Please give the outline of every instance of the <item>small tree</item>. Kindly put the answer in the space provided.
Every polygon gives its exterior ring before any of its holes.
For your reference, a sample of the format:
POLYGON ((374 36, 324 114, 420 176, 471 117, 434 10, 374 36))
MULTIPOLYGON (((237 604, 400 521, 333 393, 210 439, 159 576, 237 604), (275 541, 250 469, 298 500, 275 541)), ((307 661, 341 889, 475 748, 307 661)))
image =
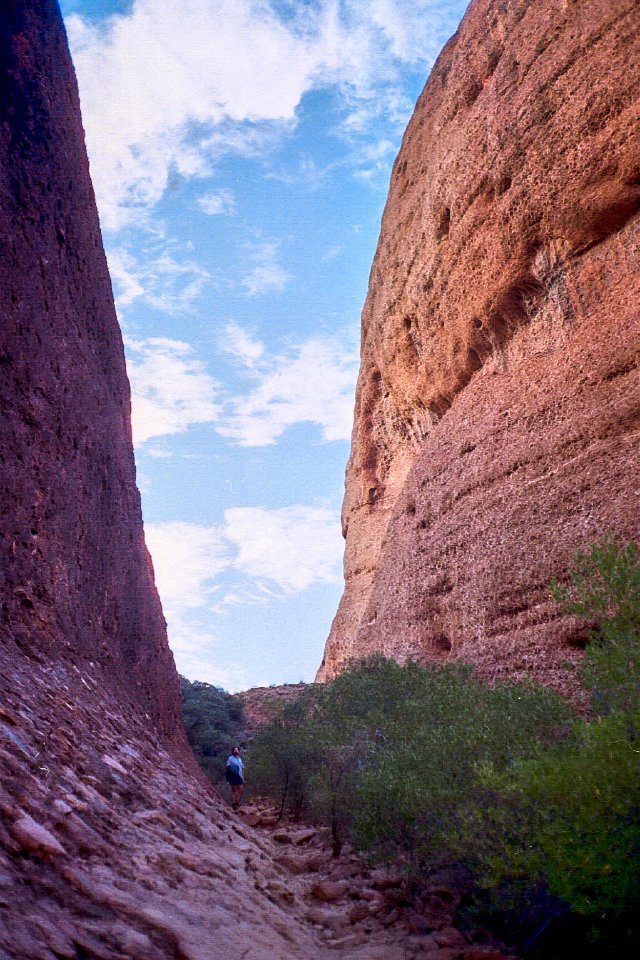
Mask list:
POLYGON ((253 737, 248 760, 251 766, 252 793, 264 793, 274 798, 278 805, 278 817, 281 818, 286 809, 295 819, 309 813, 310 805, 310 785, 316 768, 322 758, 320 746, 316 741, 309 721, 315 710, 315 694, 311 687, 298 698, 285 704, 276 714, 270 723, 260 728, 253 737))

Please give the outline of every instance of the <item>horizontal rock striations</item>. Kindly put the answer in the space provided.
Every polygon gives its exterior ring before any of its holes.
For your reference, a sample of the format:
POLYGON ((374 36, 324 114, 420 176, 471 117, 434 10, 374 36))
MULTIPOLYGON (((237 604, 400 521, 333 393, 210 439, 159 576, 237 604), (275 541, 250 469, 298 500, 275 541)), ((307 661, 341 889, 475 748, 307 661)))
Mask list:
POLYGON ((380 650, 401 660, 468 659, 487 677, 529 675, 562 688, 568 683, 567 663, 586 637, 549 601, 549 580, 566 572, 575 551, 612 530, 629 539, 640 535, 640 374, 639 262, 640 240, 640 13, 636 0, 475 0, 434 68, 408 128, 394 169, 362 322, 362 356, 343 515, 346 587, 327 645, 318 679, 332 678, 350 658, 380 650))
POLYGON ((54 0, 6 0, 0 10, 0 293, 3 302, 0 353, 0 468, 2 564, 0 570, 2 613, 0 640, 9 656, 90 668, 101 682, 115 687, 135 712, 149 715, 163 735, 182 745, 178 680, 166 638, 166 629, 144 540, 130 429, 130 393, 84 144, 75 77, 57 4, 54 0))

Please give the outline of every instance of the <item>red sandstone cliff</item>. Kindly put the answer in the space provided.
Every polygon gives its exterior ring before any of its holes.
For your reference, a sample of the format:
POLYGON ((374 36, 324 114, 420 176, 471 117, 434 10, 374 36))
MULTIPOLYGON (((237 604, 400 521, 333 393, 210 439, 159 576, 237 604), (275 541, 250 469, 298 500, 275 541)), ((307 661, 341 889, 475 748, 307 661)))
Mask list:
MULTIPOLYGON (((413 960, 419 953, 409 931, 371 918, 366 930, 354 930, 347 884, 338 885, 342 898, 321 911, 312 889, 330 859, 317 850, 305 856, 294 837, 298 856, 283 857, 280 843, 249 828, 207 785, 189 758, 179 716, 178 684, 143 537, 129 426, 129 392, 84 147, 75 80, 55 0, 4 0, 0 6, 0 218, 2 321, 0 351, 2 539, 0 650, 0 960, 251 960, 324 960, 339 956, 355 960, 413 960)), ((464 946, 466 939, 449 926, 439 936, 464 946)))
POLYGON ((407 130, 394 170, 362 321, 362 358, 344 507, 346 589, 327 644, 318 679, 332 678, 348 658, 379 649, 400 659, 471 659, 485 676, 530 674, 561 687, 566 682, 566 662, 581 639, 548 599, 549 579, 565 572, 574 552, 611 529, 628 538, 640 536, 639 218, 640 200, 640 11, 636 0, 473 0, 459 30, 438 59, 407 130))
POLYGON ((143 535, 130 432, 129 389, 85 152, 75 80, 57 2, 53 0, 2 0, 0 7, 0 385, 1 601, 0 644, 0 959, 5 960, 176 960, 219 960, 232 954, 251 960, 279 960, 328 955, 286 887, 285 869, 269 863, 272 847, 249 832, 202 781, 189 757, 180 720, 179 688, 143 535))
POLYGON ((134 708, 150 715, 165 737, 175 738, 180 727, 179 688, 148 553, 145 548, 130 429, 130 397, 123 352, 86 156, 75 78, 57 5, 53 0, 6 0, 0 11, 0 214, 2 325, 0 345, 0 487, 2 493, 0 590, 3 604, 0 638, 8 655, 91 667, 98 681, 115 686, 134 708))

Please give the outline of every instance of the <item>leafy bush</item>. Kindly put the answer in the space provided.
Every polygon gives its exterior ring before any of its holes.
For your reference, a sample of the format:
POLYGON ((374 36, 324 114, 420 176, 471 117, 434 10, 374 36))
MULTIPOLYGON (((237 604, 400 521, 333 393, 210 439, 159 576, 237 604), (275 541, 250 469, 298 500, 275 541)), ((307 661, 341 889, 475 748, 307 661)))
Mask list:
POLYGON ((483 821, 483 843, 471 842, 479 880, 496 901, 504 897, 505 886, 519 891, 521 898, 542 886, 575 917, 584 919, 582 930, 593 941, 607 941, 608 956, 614 956, 616 942, 623 954, 638 933, 637 911, 640 906, 640 804, 638 793, 640 776, 640 561, 636 544, 620 545, 611 536, 578 556, 568 586, 554 585, 553 591, 566 610, 598 623, 581 665, 582 680, 592 695, 592 717, 575 721, 565 741, 540 751, 537 756, 516 765, 505 778, 490 772, 484 777, 488 787, 495 791, 495 802, 483 821))
POLYGON ((486 787, 486 769, 502 772, 523 757, 531 755, 539 744, 556 738, 568 722, 569 710, 559 695, 528 683, 504 683, 491 687, 475 679, 470 668, 461 664, 418 670, 415 695, 403 704, 402 713, 387 726, 384 745, 362 771, 358 784, 359 805, 354 820, 354 834, 360 845, 381 859, 399 859, 411 874, 422 876, 452 857, 462 861, 467 853, 461 841, 469 826, 493 800, 493 789, 486 787))
POLYGON ((567 611, 597 623, 582 666, 582 678, 585 685, 591 691, 593 712, 598 715, 622 711, 635 711, 640 701, 640 554, 636 543, 619 544, 611 534, 600 543, 593 546, 587 551, 578 553, 568 586, 562 586, 556 582, 552 585, 552 593, 567 611))
POLYGON ((379 655, 354 664, 332 683, 311 688, 257 736, 250 753, 259 787, 277 796, 282 808, 330 826, 336 853, 346 835, 373 858, 404 867, 408 875, 419 879, 443 864, 459 863, 474 876, 477 909, 502 919, 512 937, 539 957, 566 956, 577 946, 586 958, 606 944, 607 956, 625 955, 637 938, 640 880, 640 563, 638 547, 609 537, 578 556, 567 585, 553 584, 553 594, 566 611, 585 618, 594 629, 580 668, 583 685, 591 692, 592 716, 576 720, 566 703, 554 692, 526 683, 482 684, 464 664, 422 667, 412 663, 402 666, 379 655))
POLYGON ((181 676, 181 685, 183 700, 183 718, 188 741, 198 762, 208 776, 216 783, 221 778, 225 762, 232 746, 240 737, 243 724, 243 712, 241 703, 231 695, 218 687, 199 681, 191 682, 181 676))
POLYGON ((451 847, 472 799, 480 804, 487 795, 477 772, 487 763, 500 770, 518 758, 530 754, 536 741, 549 740, 568 719, 568 710, 561 698, 552 692, 523 683, 502 684, 491 688, 475 679, 470 668, 460 664, 424 668, 412 663, 404 666, 378 655, 353 665, 330 684, 310 688, 295 704, 287 706, 273 723, 258 733, 251 747, 252 778, 256 787, 277 797, 281 808, 329 825, 336 854, 347 835, 376 858, 402 862, 410 874, 423 873, 451 847))
POLYGON ((274 798, 278 804, 280 817, 285 810, 297 818, 309 813, 309 783, 313 776, 314 769, 321 760, 318 747, 314 742, 312 729, 307 721, 312 709, 312 691, 308 690, 301 697, 285 704, 271 722, 258 730, 253 737, 250 747, 251 789, 253 793, 265 794, 274 798))

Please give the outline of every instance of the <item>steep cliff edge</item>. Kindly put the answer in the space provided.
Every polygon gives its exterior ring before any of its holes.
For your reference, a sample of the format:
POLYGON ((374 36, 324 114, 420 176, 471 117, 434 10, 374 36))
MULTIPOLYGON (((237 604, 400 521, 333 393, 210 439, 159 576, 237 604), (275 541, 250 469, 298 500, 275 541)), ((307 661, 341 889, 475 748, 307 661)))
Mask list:
POLYGON ((469 659, 487 676, 528 674, 561 687, 567 683, 566 664, 584 638, 548 601, 548 581, 565 571, 575 550, 612 529, 624 537, 640 536, 640 394, 639 359, 640 129, 637 91, 640 87, 640 14, 635 0, 475 0, 434 68, 408 128, 394 169, 362 322, 362 356, 343 516, 346 587, 327 645, 318 679, 333 677, 348 659, 378 649, 400 659, 469 659))
POLYGON ((144 541, 130 430, 130 398, 122 344, 90 180, 75 79, 57 4, 51 0, 8 0, 0 12, 0 212, 2 327, 0 350, 0 489, 2 493, 1 535, 5 553, 0 573, 2 600, 2 642, 9 654, 91 668, 99 682, 116 687, 135 709, 149 714, 165 737, 182 739, 178 680, 166 637, 166 629, 144 541))
POLYGON ((143 535, 130 432, 129 389, 84 146, 76 85, 56 0, 3 0, 0 9, 0 288, 2 303, 0 351, 0 467, 2 563, 0 569, 0 944, 1 960, 215 960, 232 954, 255 960, 328 955, 286 886, 286 870, 270 863, 273 850, 239 823, 197 773, 182 731, 178 682, 143 535))

